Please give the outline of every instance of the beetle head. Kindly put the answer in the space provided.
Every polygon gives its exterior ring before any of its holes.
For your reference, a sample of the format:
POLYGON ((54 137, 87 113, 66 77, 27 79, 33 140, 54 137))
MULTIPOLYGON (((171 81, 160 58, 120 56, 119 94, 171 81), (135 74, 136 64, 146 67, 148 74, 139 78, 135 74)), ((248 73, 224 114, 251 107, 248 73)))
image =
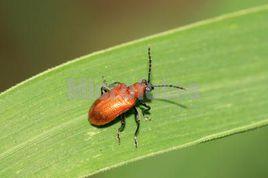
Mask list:
POLYGON ((145 87, 145 97, 148 99, 152 98, 151 97, 151 93, 150 95, 151 92, 154 88, 154 86, 145 79, 144 78, 141 82, 145 87))

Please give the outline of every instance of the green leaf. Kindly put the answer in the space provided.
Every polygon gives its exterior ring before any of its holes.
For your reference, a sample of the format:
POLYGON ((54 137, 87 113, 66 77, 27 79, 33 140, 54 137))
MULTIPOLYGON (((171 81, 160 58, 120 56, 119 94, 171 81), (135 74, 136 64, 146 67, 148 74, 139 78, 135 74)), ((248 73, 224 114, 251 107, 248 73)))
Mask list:
POLYGON ((47 71, 24 82, 0 94, 0 177, 42 176, 64 176, 75 177, 89 175, 136 160, 164 152, 189 146, 217 138, 263 126, 268 124, 268 96, 267 92, 268 72, 267 68, 268 44, 267 40, 268 20, 268 6, 263 6, 200 22, 195 24, 156 35, 85 56, 47 71), (103 76, 110 82, 119 81, 131 84, 147 76, 147 46, 152 47, 153 65, 153 83, 171 83, 185 86, 188 90, 184 92, 171 89, 165 90, 155 89, 154 94, 155 100, 149 103, 152 108, 150 117, 153 121, 146 121, 141 118, 141 127, 139 135, 139 148, 135 148, 133 142, 133 135, 136 127, 133 114, 127 118, 125 131, 121 135, 121 146, 116 142, 116 133, 119 123, 103 128, 95 128, 88 123, 87 114, 89 107, 99 95, 103 76))

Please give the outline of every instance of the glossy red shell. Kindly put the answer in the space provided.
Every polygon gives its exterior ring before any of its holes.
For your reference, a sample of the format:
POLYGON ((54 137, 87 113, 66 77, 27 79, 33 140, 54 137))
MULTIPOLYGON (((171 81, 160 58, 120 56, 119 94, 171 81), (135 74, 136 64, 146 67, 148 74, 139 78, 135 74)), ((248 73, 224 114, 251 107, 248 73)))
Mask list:
POLYGON ((116 118, 130 109, 136 104, 136 100, 143 95, 144 95, 145 88, 144 84, 140 83, 136 83, 130 86, 129 87, 122 83, 120 83, 111 90, 110 91, 105 93, 96 100, 91 107, 89 111, 88 116, 89 122, 93 125, 99 126, 104 125, 116 119, 116 118))

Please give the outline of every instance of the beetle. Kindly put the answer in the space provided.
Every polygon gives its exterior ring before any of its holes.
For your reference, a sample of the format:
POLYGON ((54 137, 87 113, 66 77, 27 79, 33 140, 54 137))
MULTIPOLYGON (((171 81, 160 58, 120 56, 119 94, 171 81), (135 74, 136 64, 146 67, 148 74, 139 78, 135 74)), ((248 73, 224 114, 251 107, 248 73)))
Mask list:
POLYGON ((134 110, 136 124, 137 126, 134 135, 134 142, 136 149, 138 144, 137 137, 139 131, 140 125, 140 121, 138 112, 137 108, 140 104, 146 108, 142 112, 143 117, 152 108, 144 102, 150 100, 149 95, 151 91, 158 87, 168 87, 180 89, 185 91, 185 88, 180 86, 172 85, 154 85, 151 83, 152 69, 152 61, 150 48, 148 48, 148 62, 149 64, 148 79, 143 79, 139 82, 137 82, 129 86, 123 83, 119 82, 115 82, 109 85, 103 79, 103 84, 101 88, 101 95, 92 105, 88 113, 88 119, 91 124, 98 127, 107 125, 116 119, 120 117, 121 125, 117 131, 117 137, 119 145, 120 143, 120 133, 124 130, 125 126, 125 122, 126 112, 130 110, 134 110))

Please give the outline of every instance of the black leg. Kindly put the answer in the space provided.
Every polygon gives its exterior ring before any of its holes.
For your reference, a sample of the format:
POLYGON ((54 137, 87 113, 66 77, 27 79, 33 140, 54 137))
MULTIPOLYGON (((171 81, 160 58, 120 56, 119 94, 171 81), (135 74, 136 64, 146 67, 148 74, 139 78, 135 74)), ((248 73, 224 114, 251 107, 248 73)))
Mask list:
POLYGON ((149 119, 150 121, 150 118, 145 116, 147 113, 148 115, 151 108, 150 106, 145 103, 141 101, 140 100, 140 105, 144 106, 145 108, 146 109, 142 110, 142 114, 145 118, 146 120, 149 119))
POLYGON ((121 119, 121 124, 120 128, 118 128, 117 134, 118 144, 120 144, 120 131, 121 133, 124 129, 125 127, 125 116, 126 115, 122 114, 121 119))
POLYGON ((120 82, 114 82, 108 85, 111 89, 112 88, 116 85, 122 83, 120 82))
POLYGON ((102 86, 101 89, 101 95, 102 95, 107 92, 110 91, 110 88, 106 87, 107 86, 102 86))
POLYGON ((111 88, 107 87, 107 82, 104 77, 105 76, 102 76, 103 80, 103 83, 101 89, 101 95, 102 95, 106 92, 110 91, 110 89, 111 88))
POLYGON ((136 149, 138 145, 137 136, 139 132, 140 122, 139 115, 136 107, 134 107, 135 119, 137 126, 134 136, 134 141, 136 149))
POLYGON ((106 80, 105 80, 103 76, 103 83, 101 89, 101 95, 102 95, 107 92, 111 90, 111 88, 115 87, 113 86, 120 83, 121 82, 113 82, 113 83, 108 85, 106 80))

